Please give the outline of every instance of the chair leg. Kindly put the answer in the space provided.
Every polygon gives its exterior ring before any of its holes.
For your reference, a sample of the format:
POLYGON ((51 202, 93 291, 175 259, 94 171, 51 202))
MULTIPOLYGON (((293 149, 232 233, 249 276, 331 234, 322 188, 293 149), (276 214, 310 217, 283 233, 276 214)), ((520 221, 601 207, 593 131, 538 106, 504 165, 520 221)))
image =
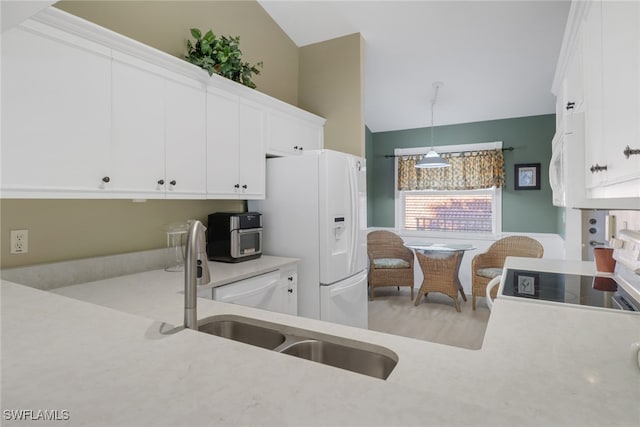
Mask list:
POLYGON ((414 287, 412 286, 410 287, 411 291, 411 300, 413 300, 414 296, 414 287))
POLYGON ((414 306, 418 306, 419 305, 422 298, 425 294, 423 290, 421 289, 420 289, 414 303, 414 306))
POLYGON ((472 310, 476 310, 476 296, 474 293, 472 296, 472 310))
POLYGON ((461 312, 461 310, 457 296, 457 294, 455 299, 454 297, 454 301, 455 307, 457 311, 457 312, 461 312))
POLYGON ((373 301, 374 299, 374 288, 375 290, 374 286, 371 286, 370 291, 370 301, 373 301))

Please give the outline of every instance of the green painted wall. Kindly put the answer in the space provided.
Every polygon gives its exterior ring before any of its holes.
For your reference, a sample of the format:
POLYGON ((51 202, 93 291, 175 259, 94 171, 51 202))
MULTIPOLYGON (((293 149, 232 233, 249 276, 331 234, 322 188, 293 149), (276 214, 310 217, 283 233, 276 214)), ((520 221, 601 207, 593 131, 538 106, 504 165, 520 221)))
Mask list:
MULTIPOLYGON (((513 147, 514 151, 504 151, 505 163, 506 185, 503 189, 502 210, 503 232, 526 232, 557 233, 560 229, 558 208, 552 206, 552 193, 548 179, 548 167, 551 156, 551 141, 555 131, 555 115, 546 115, 442 126, 435 127, 435 145, 453 145, 503 141, 503 147, 513 147), (514 190, 514 163, 541 163, 541 190, 514 190)), ((366 141, 368 198, 368 218, 370 227, 394 227, 394 162, 392 158, 384 158, 388 154, 393 154, 395 148, 411 148, 428 146, 430 142, 430 128, 414 129, 367 134, 366 141)))

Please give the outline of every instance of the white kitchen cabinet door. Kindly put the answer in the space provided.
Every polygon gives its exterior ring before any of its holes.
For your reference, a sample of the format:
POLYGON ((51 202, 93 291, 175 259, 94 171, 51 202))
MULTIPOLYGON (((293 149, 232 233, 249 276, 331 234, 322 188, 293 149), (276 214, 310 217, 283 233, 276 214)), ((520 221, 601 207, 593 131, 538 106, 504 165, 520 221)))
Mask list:
POLYGON ((595 1, 588 4, 582 30, 584 75, 585 130, 585 183, 587 188, 591 189, 599 185, 606 180, 607 170, 597 170, 607 164, 604 140, 603 113, 603 86, 602 63, 602 3, 595 1))
POLYGON ((632 156, 628 158, 624 155, 625 147, 640 148, 640 135, 639 131, 640 115, 640 98, 639 94, 640 74, 639 60, 640 28, 639 12, 640 2, 603 1, 602 6, 602 41, 603 63, 603 122, 605 138, 602 144, 606 149, 606 163, 607 169, 606 184, 614 184, 640 177, 640 155, 632 156))
POLYGON ((297 306, 297 298, 298 294, 297 289, 297 267, 280 270, 280 276, 279 291, 281 294, 282 304, 282 308, 281 312, 292 315, 298 315, 297 306))
POLYGON ((268 121, 267 154, 277 156, 303 154, 305 150, 317 150, 323 148, 323 127, 310 122, 305 121, 295 116, 271 109, 269 112, 268 121))
POLYGON ((239 139, 238 143, 239 153, 239 175, 240 193, 244 199, 260 199, 265 197, 265 178, 266 158, 264 146, 265 132, 265 112, 262 106, 242 99, 239 106, 239 139))
POLYGON ((265 188, 265 154, 264 149, 265 127, 265 114, 262 106, 228 93, 209 88, 207 95, 207 198, 255 199, 264 198, 265 188))
POLYGON ((238 181, 239 173, 239 151, 238 147, 239 129, 239 98, 234 95, 208 88, 206 113, 207 131, 207 198, 235 198, 239 192, 240 185, 238 181))
POLYGON ((166 198, 177 199, 206 199, 206 93, 203 87, 195 82, 186 81, 180 82, 168 78, 165 82, 165 172, 164 185, 166 192, 166 198))
POLYGON ((152 67, 121 54, 115 55, 115 51, 112 67, 112 100, 113 104, 112 129, 112 169, 110 187, 120 196, 151 198, 164 198, 164 186, 160 183, 165 178, 165 153, 164 130, 165 119, 164 108, 164 78, 152 72, 152 67))
POLYGON ((2 197, 100 197, 104 194, 102 177, 108 176, 111 103, 110 98, 110 50, 64 33, 64 42, 53 35, 33 31, 22 26, 2 33, 2 138, 1 173, 2 197))

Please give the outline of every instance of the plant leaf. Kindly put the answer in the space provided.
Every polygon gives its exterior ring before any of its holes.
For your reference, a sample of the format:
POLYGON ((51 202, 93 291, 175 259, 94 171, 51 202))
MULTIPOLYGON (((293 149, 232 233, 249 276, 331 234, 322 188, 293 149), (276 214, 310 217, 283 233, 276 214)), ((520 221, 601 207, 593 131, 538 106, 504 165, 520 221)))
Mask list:
POLYGON ((254 65, 252 65, 248 62, 242 62, 242 53, 239 47, 240 37, 222 36, 216 37, 212 30, 207 31, 203 36, 201 31, 196 28, 191 28, 191 34, 195 39, 194 43, 187 39, 187 54, 184 58, 191 63, 205 69, 211 77, 215 73, 251 88, 257 88, 251 79, 252 74, 260 75, 260 70, 263 66, 262 60, 254 65))

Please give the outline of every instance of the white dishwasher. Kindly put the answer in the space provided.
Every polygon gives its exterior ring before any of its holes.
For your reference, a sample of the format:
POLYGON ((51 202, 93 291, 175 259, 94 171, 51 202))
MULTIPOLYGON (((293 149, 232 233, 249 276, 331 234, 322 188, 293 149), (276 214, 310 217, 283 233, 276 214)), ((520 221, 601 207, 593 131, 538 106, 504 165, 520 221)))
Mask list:
POLYGON ((287 269, 277 270, 242 280, 225 285, 213 288, 212 293, 212 299, 218 301, 248 306, 266 310, 290 314, 297 315, 297 269, 287 269))

